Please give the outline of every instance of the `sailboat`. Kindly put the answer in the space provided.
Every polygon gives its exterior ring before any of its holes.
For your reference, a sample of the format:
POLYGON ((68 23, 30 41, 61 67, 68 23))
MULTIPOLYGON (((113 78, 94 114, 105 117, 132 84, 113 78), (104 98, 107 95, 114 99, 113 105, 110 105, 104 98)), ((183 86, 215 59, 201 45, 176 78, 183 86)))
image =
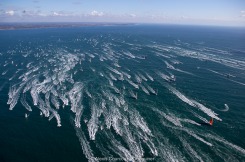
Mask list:
POLYGON ((209 122, 209 123, 212 127, 213 123, 213 118, 211 118, 209 122))
POLYGON ((138 96, 137 95, 137 91, 132 97, 137 100, 138 96))

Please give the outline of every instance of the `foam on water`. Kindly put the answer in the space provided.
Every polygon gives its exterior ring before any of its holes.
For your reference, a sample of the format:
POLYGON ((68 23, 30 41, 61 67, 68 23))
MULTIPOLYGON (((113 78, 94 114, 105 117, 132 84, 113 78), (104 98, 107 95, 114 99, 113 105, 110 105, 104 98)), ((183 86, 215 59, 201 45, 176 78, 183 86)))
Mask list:
POLYGON ((220 121, 222 121, 217 115, 215 112, 210 109, 206 107, 202 104, 192 99, 187 98, 187 97, 177 90, 171 86, 170 85, 166 85, 167 88, 180 99, 184 102, 193 107, 197 108, 202 111, 209 116, 220 121))
MULTIPOLYGON (((117 156, 126 161, 147 161, 143 158, 152 157, 156 161, 212 161, 212 156, 225 160, 221 154, 230 154, 229 149, 238 154, 232 156, 232 160, 238 160, 245 155, 244 148, 230 142, 214 129, 204 128, 202 123, 209 123, 205 117, 210 117, 219 121, 227 120, 223 112, 219 116, 209 107, 205 106, 205 101, 199 102, 199 96, 191 97, 186 96, 184 92, 192 93, 195 89, 188 85, 181 85, 192 79, 196 82, 201 83, 196 76, 202 77, 203 74, 195 71, 196 67, 195 60, 199 63, 207 60, 218 66, 223 65, 234 70, 245 70, 245 62, 232 57, 229 52, 217 48, 195 47, 180 40, 167 44, 151 40, 139 39, 133 36, 102 34, 86 35, 71 39, 72 45, 66 42, 61 46, 51 42, 35 47, 31 50, 27 47, 17 45, 15 51, 9 50, 2 53, 0 63, 3 82, 0 91, 10 82, 7 105, 8 103, 10 111, 14 109, 20 102, 28 113, 38 108, 41 116, 46 117, 48 121, 56 120, 57 126, 65 125, 64 117, 71 112, 71 121, 81 145, 82 151, 88 161, 99 161, 95 157, 99 154, 109 157, 117 156), (177 75, 179 81, 174 80, 177 75), (210 148, 210 153, 205 149, 210 148)), ((232 75, 233 79, 227 79, 237 86, 244 84, 232 75)), ((224 73, 209 69, 208 71, 224 77, 224 73)), ((229 107, 226 103, 224 111, 230 113, 229 107)), ((210 100, 208 105, 214 105, 214 100, 210 100)), ((223 125, 220 121, 216 127, 223 125)), ((239 89, 234 89, 237 94, 239 89)), ((28 121, 34 120, 28 117, 28 121)), ((241 75, 241 80, 245 76, 241 75)))

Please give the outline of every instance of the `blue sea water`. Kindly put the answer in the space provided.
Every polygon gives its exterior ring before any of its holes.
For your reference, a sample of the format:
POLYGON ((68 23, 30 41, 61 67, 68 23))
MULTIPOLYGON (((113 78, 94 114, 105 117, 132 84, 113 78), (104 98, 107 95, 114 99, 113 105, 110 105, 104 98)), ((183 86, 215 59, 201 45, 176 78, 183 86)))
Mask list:
POLYGON ((115 26, 96 26, 90 27, 35 29, 9 30, 0 31, 0 161, 103 161, 110 160, 135 161, 245 161, 245 113, 244 109, 245 101, 245 29, 236 27, 180 26, 168 25, 117 25, 115 26), (211 127, 208 123, 212 117, 215 121, 211 127))

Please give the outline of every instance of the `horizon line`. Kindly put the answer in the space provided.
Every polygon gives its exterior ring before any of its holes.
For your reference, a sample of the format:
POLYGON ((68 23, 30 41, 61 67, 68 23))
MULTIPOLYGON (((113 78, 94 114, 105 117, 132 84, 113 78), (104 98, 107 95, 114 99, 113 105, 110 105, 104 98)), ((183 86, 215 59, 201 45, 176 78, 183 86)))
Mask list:
POLYGON ((83 21, 28 21, 24 22, 18 21, 13 21, 7 22, 9 21, 3 21, 5 22, 0 22, 0 24, 9 24, 13 23, 20 24, 29 24, 45 23, 50 24, 66 23, 70 24, 74 23, 79 24, 77 23, 90 24, 109 24, 116 24, 120 25, 131 24, 137 25, 135 24, 144 25, 167 25, 184 26, 204 26, 209 27, 207 26, 214 27, 235 27, 244 28, 245 26, 245 25, 238 25, 228 24, 230 25, 224 24, 226 25, 222 24, 205 24, 187 23, 179 23, 157 22, 105 22, 101 22, 83 21))

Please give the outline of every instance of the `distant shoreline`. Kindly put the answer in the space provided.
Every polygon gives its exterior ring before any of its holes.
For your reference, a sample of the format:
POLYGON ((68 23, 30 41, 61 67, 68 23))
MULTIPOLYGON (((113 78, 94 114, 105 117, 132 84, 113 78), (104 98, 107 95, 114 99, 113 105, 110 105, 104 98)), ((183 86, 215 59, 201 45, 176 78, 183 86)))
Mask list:
POLYGON ((132 23, 60 23, 56 22, 58 23, 0 23, 0 30, 10 30, 27 29, 31 29, 48 28, 59 28, 76 27, 80 27, 97 26, 116 26, 135 25, 132 23))

